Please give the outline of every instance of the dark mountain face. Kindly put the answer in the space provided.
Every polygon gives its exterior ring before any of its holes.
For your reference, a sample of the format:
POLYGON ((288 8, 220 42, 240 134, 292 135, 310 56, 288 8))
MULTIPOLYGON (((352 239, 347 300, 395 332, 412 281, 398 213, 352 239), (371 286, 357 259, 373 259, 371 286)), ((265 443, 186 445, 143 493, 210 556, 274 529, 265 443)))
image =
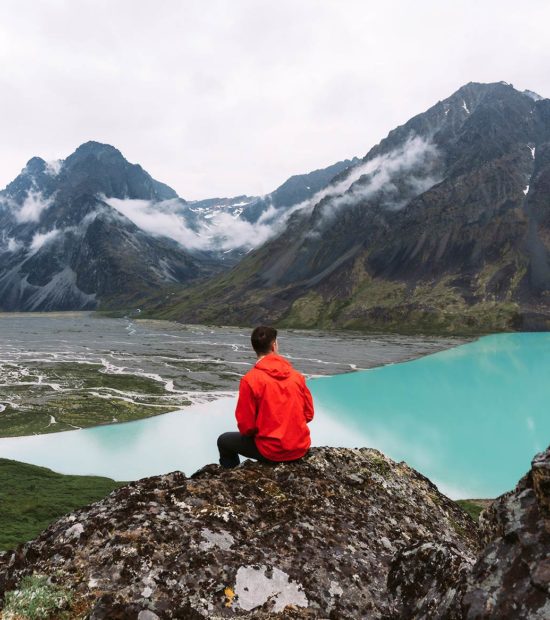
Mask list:
POLYGON ((210 254, 227 267, 235 265, 253 248, 258 247, 270 237, 276 236, 285 227, 288 216, 297 205, 311 198, 329 185, 335 176, 359 162, 357 158, 342 161, 325 168, 305 174, 293 176, 271 193, 261 197, 253 197, 244 195, 231 198, 216 198, 189 202, 186 206, 185 219, 194 231, 210 239, 210 254), (227 218, 234 218, 234 222, 227 218))
POLYGON ((393 131, 360 162, 336 176, 329 187, 292 215, 283 234, 247 256, 231 273, 221 276, 205 288, 184 296, 166 315, 189 320, 218 320, 237 322, 277 321, 282 325, 466 330, 502 329, 546 326, 550 283, 550 101, 517 91, 506 83, 470 84, 393 131), (201 294, 208 295, 209 287, 216 290, 216 302, 207 309, 196 304, 201 294))
POLYGON ((137 164, 129 164, 115 147, 94 142, 88 142, 77 148, 75 152, 66 159, 62 170, 63 178, 66 182, 66 191, 72 195, 77 193, 88 194, 93 192, 100 193, 113 198, 136 198, 148 200, 162 200, 178 198, 177 194, 172 188, 155 180, 137 164))
POLYGON ((288 209, 328 184, 333 175, 347 168, 351 162, 340 162, 325 169, 292 178, 271 194, 262 198, 245 196, 189 202, 179 198, 173 189, 155 180, 138 165, 130 164, 115 147, 88 141, 63 161, 47 162, 38 157, 32 158, 17 178, 0 193, 0 310, 61 310, 94 308, 101 304, 111 307, 138 303, 141 298, 169 285, 185 284, 233 266, 250 248, 259 244, 282 227, 288 209))
POLYGON ((155 200, 179 199, 171 188, 154 180, 139 166, 128 163, 118 150, 108 145, 88 141, 64 161, 50 164, 37 157, 30 160, 21 174, 0 193, 0 310, 57 310, 95 308, 101 300, 128 300, 168 284, 187 282, 201 275, 211 273, 212 266, 191 255, 172 240, 147 234, 101 199, 103 195, 122 199, 155 200))
POLYGON ((316 193, 327 187, 336 176, 359 162, 358 157, 338 162, 326 168, 316 170, 306 174, 292 176, 272 193, 266 196, 257 198, 249 204, 243 214, 243 218, 251 222, 255 222, 271 207, 280 211, 312 198, 316 193))

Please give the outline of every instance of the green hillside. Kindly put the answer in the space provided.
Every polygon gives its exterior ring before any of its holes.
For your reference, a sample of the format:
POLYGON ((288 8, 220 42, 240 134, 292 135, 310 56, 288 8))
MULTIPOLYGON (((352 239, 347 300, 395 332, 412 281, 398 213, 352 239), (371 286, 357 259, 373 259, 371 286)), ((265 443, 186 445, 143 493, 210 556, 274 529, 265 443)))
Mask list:
POLYGON ((0 459, 0 550, 6 550, 14 547, 18 544, 32 539, 58 517, 102 498, 122 484, 108 478, 89 476, 62 475, 45 468, 6 459, 0 459))

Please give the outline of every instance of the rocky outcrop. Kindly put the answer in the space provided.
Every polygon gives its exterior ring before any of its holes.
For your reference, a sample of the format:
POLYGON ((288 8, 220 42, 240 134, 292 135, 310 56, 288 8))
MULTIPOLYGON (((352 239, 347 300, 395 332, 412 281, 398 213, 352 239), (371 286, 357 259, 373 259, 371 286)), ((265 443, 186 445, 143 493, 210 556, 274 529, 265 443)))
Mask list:
POLYGON ((248 462, 235 470, 223 471, 211 464, 189 478, 180 472, 141 480, 117 490, 104 500, 60 519, 35 540, 0 556, 0 596, 17 587, 22 577, 31 573, 45 574, 73 591, 87 618, 154 620, 158 618, 387 618, 404 607, 403 598, 407 592, 444 590, 471 566, 479 552, 481 539, 476 525, 456 504, 441 494, 430 481, 403 463, 395 463, 376 450, 315 449, 301 462, 273 466, 248 462), (432 553, 443 575, 428 576, 416 583, 396 583, 398 561, 402 567, 432 553))
POLYGON ((497 619, 548 619, 550 612, 550 449, 534 458, 531 469, 514 490, 495 501, 476 523, 427 479, 403 463, 395 463, 374 449, 318 448, 300 462, 274 466, 249 462, 230 472, 210 464, 189 478, 179 472, 141 480, 119 489, 104 500, 60 519, 33 541, 0 556, 0 597, 17 588, 23 577, 32 574, 45 575, 74 593, 75 618, 126 620, 254 618, 337 619, 362 618, 392 620, 429 618, 442 620, 497 619))
POLYGON ((530 472, 519 482, 515 490, 502 496, 480 515, 481 534, 487 544, 473 566, 453 544, 420 543, 398 552, 390 569, 388 588, 392 598, 394 618, 437 618, 443 620, 519 619, 542 620, 550 618, 550 448, 534 458, 530 472))
POLYGON ((455 617, 471 619, 492 618, 528 618, 534 620, 550 619, 550 448, 534 458, 530 472, 520 481, 514 491, 503 496, 480 516, 488 538, 492 540, 484 551, 466 580, 464 596, 457 598, 455 617))

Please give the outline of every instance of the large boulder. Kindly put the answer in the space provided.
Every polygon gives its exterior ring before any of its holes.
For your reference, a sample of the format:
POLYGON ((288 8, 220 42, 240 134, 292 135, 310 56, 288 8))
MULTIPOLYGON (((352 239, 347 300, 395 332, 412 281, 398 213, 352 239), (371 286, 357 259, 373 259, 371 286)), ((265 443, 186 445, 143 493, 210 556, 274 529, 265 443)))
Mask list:
POLYGON ((0 556, 0 597, 17 587, 23 576, 34 573, 45 574, 75 593, 75 602, 91 618, 154 620, 158 618, 386 618, 404 609, 435 609, 435 591, 448 597, 448 585, 463 582, 462 573, 474 563, 482 542, 477 525, 454 502, 442 495, 430 481, 405 464, 393 462, 374 449, 315 448, 303 461, 275 466, 248 462, 234 470, 222 470, 211 464, 189 478, 179 472, 137 481, 113 492, 108 498, 58 520, 35 540, 0 556), (433 579, 426 572, 416 585, 398 577, 398 563, 432 555, 443 562, 444 575, 433 579), (415 607, 410 591, 423 590, 427 604, 415 607))
POLYGON ((478 620, 489 619, 548 620, 550 616, 550 448, 533 459, 531 469, 520 481, 514 490, 501 496, 480 515, 480 533, 485 546, 474 563, 451 543, 417 543, 399 550, 393 560, 388 579, 388 592, 391 602, 391 619, 426 618, 444 620, 478 620))
POLYGON ((488 539, 494 538, 483 552, 468 577, 464 594, 458 597, 455 614, 457 618, 477 619, 488 618, 524 618, 532 620, 547 620, 550 616, 550 448, 533 459, 530 472, 519 482, 515 490, 500 497, 480 518, 488 539))

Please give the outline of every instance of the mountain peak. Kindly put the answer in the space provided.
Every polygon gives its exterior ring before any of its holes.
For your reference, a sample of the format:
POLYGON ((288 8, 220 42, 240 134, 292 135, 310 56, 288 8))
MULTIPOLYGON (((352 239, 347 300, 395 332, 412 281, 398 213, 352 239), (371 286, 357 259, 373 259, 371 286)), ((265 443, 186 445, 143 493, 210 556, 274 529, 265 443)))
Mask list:
POLYGON ((463 95, 466 93, 484 94, 489 92, 498 93, 502 93, 506 92, 518 94, 526 96, 535 101, 541 100, 546 98, 533 91, 529 90, 524 90, 522 91, 516 88, 512 84, 505 81, 500 81, 498 82, 490 82, 486 83, 478 82, 469 82, 460 87, 451 97, 455 95, 463 95))
POLYGON ((110 159, 119 158, 126 161, 124 157, 120 151, 111 145, 94 141, 88 141, 79 146, 70 157, 72 158, 77 157, 77 158, 84 157, 93 156, 99 159, 109 158, 110 159))
POLYGON ((170 187, 153 179, 140 165, 130 163, 117 148, 111 145, 94 141, 89 141, 80 145, 64 162, 64 170, 72 191, 84 192, 93 195, 103 194, 110 197, 135 199, 158 200, 177 198, 177 193, 170 187))
POLYGON ((30 158, 25 167, 27 172, 32 174, 35 173, 39 173, 44 171, 47 165, 45 160, 39 157, 34 157, 30 158))

